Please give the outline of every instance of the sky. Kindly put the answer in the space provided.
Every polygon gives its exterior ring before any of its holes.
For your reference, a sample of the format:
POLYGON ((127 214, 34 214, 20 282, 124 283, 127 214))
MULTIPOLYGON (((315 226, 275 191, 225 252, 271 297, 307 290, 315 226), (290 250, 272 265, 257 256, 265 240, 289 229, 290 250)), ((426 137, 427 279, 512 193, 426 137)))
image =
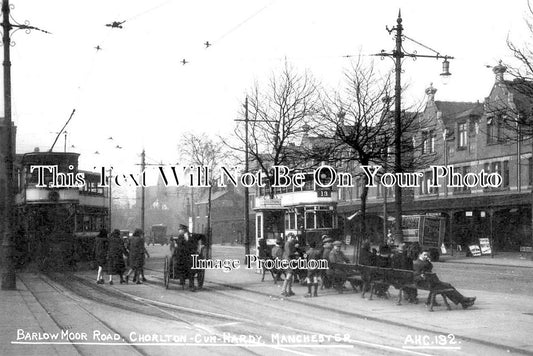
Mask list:
MULTIPOLYGON (((493 0, 477 1, 383 0, 365 1, 331 0, 326 1, 304 0, 200 0, 190 1, 168 0, 48 0, 13 1, 12 18, 21 24, 27 19, 30 24, 52 33, 16 31, 11 38, 17 44, 11 47, 13 120, 17 126, 17 153, 31 152, 36 147, 47 151, 74 109, 75 113, 67 127, 66 151, 80 153, 80 167, 86 169, 109 165, 131 172, 139 171, 140 152, 145 149, 148 163, 176 164, 179 160, 179 136, 185 132, 229 136, 235 126, 247 91, 257 82, 260 86, 287 61, 299 72, 309 71, 328 91, 340 88, 343 74, 353 59, 345 56, 360 54, 365 62, 373 62, 382 73, 391 73, 393 60, 370 56, 383 50, 392 51, 395 39, 384 27, 394 27, 400 7, 405 35, 444 55, 455 56, 450 64, 451 80, 446 86, 441 82, 442 60, 430 59, 404 60, 401 83, 410 85, 402 98, 406 104, 425 100, 424 90, 432 83, 438 89, 436 100, 461 101, 483 101, 495 81, 490 65, 513 60, 505 43, 508 36, 519 45, 530 40, 526 25, 527 4, 525 0, 503 2, 493 0), (124 21, 122 29, 105 26, 114 21, 124 21), (206 40, 212 44, 208 49, 204 45, 206 40), (189 62, 181 65, 182 58, 189 62)), ((404 50, 421 54, 435 54, 429 50, 406 40, 404 50)), ((54 151, 64 151, 63 134, 54 147, 54 151)))

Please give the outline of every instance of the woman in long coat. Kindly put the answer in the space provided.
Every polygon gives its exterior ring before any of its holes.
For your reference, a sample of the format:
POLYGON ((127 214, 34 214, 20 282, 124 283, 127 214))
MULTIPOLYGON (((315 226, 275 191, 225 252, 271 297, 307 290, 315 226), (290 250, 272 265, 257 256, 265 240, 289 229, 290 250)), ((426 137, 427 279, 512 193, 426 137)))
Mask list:
POLYGON ((107 229, 101 229, 99 235, 96 237, 94 250, 95 260, 98 268, 97 279, 97 284, 103 284, 104 282, 103 273, 103 269, 106 264, 107 260, 108 244, 107 229))
POLYGON ((132 271, 134 272, 133 281, 140 285, 141 274, 144 264, 144 256, 146 252, 145 245, 143 237, 143 233, 141 229, 136 229, 130 239, 129 244, 129 265, 130 269, 126 277, 127 282, 132 271))
POLYGON ((109 282, 112 286, 113 282, 113 275, 117 273, 120 277, 120 284, 124 283, 123 274, 125 270, 124 256, 127 252, 124 246, 119 230, 115 229, 111 234, 109 241, 109 244, 107 258, 107 265, 109 276, 109 282))

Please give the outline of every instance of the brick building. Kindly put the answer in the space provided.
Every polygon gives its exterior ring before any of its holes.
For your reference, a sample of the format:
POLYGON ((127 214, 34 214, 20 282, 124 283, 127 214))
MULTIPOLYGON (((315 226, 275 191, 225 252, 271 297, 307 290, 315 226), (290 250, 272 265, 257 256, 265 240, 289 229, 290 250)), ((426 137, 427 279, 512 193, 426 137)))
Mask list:
MULTIPOLYGON (((531 216, 533 171, 531 151, 532 143, 531 137, 522 137, 519 141, 515 123, 517 113, 529 112, 533 101, 515 90, 515 82, 504 79, 505 67, 500 64, 494 68, 495 82, 484 102, 447 102, 435 100, 437 90, 431 86, 426 90, 427 102, 422 114, 426 125, 414 139, 420 142, 420 148, 415 154, 428 156, 430 163, 418 170, 423 176, 418 187, 403 189, 403 214, 431 214, 445 216, 447 223, 446 242, 463 245, 475 242, 480 238, 490 238, 496 250, 518 251, 521 246, 531 246, 531 216), (461 187, 451 187, 442 179, 438 188, 430 185, 431 165, 450 166, 463 177, 469 176, 469 183, 473 183, 480 172, 497 173, 502 177, 498 187, 465 186, 461 187)), ((394 208, 393 189, 370 188, 368 200, 369 232, 376 240, 383 236, 384 204, 388 214, 392 215, 394 208)), ((360 186, 357 181, 353 188, 344 188, 339 193, 338 213, 340 219, 353 215, 360 205, 360 186)))

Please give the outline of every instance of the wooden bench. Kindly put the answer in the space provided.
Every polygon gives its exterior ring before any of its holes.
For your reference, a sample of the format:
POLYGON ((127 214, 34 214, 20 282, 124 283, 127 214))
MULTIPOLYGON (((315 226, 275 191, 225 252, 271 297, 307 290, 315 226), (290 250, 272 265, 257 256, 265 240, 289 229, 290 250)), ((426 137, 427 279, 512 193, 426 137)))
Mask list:
POLYGON ((335 269, 340 270, 346 273, 346 280, 350 282, 355 291, 355 285, 361 286, 362 291, 366 290, 365 289, 365 282, 362 275, 361 270, 361 265, 350 264, 338 263, 329 263, 329 269, 335 269))
POLYGON ((433 309, 436 304, 436 296, 440 294, 442 296, 444 303, 448 310, 452 310, 447 300, 445 293, 450 292, 454 290, 453 288, 430 288, 426 286, 417 285, 415 282, 415 275, 414 271, 410 270, 394 269, 390 269, 389 278, 389 283, 399 290, 399 295, 397 304, 401 306, 402 297, 404 289, 409 288, 420 290, 424 290, 429 291, 429 294, 426 303, 429 307, 429 311, 433 312, 433 309))
POLYGON ((447 300, 446 293, 454 290, 451 288, 430 288, 416 284, 414 271, 410 270, 406 270, 363 265, 331 263, 328 266, 332 269, 339 269, 343 271, 347 274, 347 280, 352 281, 356 281, 362 284, 363 291, 362 296, 364 298, 367 291, 370 291, 369 301, 373 299, 375 287, 380 284, 392 285, 394 288, 399 290, 399 295, 397 304, 401 305, 404 289, 411 288, 419 290, 425 290, 429 292, 426 304, 429 306, 429 311, 433 311, 433 309, 436 304, 436 296, 440 294, 442 296, 444 303, 448 310, 452 310, 447 300))

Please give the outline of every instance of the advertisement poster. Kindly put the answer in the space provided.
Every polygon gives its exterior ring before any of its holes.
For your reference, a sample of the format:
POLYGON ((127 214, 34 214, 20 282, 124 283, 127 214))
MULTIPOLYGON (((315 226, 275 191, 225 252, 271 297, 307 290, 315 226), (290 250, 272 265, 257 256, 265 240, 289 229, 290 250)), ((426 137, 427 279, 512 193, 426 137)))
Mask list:
POLYGON ((491 254, 492 252, 491 246, 490 243, 490 239, 486 238, 480 238, 479 241, 479 245, 481 252, 482 255, 491 254))
POLYGON ((149 355, 533 355, 533 260, 521 250, 532 243, 533 120, 533 7, 528 1, 390 0, 375 1, 261 0, 101 0, 83 1, 1 0, 2 76, 0 111, 0 355, 149 355), (466 258, 471 253, 478 256, 496 252, 492 258, 466 258))

